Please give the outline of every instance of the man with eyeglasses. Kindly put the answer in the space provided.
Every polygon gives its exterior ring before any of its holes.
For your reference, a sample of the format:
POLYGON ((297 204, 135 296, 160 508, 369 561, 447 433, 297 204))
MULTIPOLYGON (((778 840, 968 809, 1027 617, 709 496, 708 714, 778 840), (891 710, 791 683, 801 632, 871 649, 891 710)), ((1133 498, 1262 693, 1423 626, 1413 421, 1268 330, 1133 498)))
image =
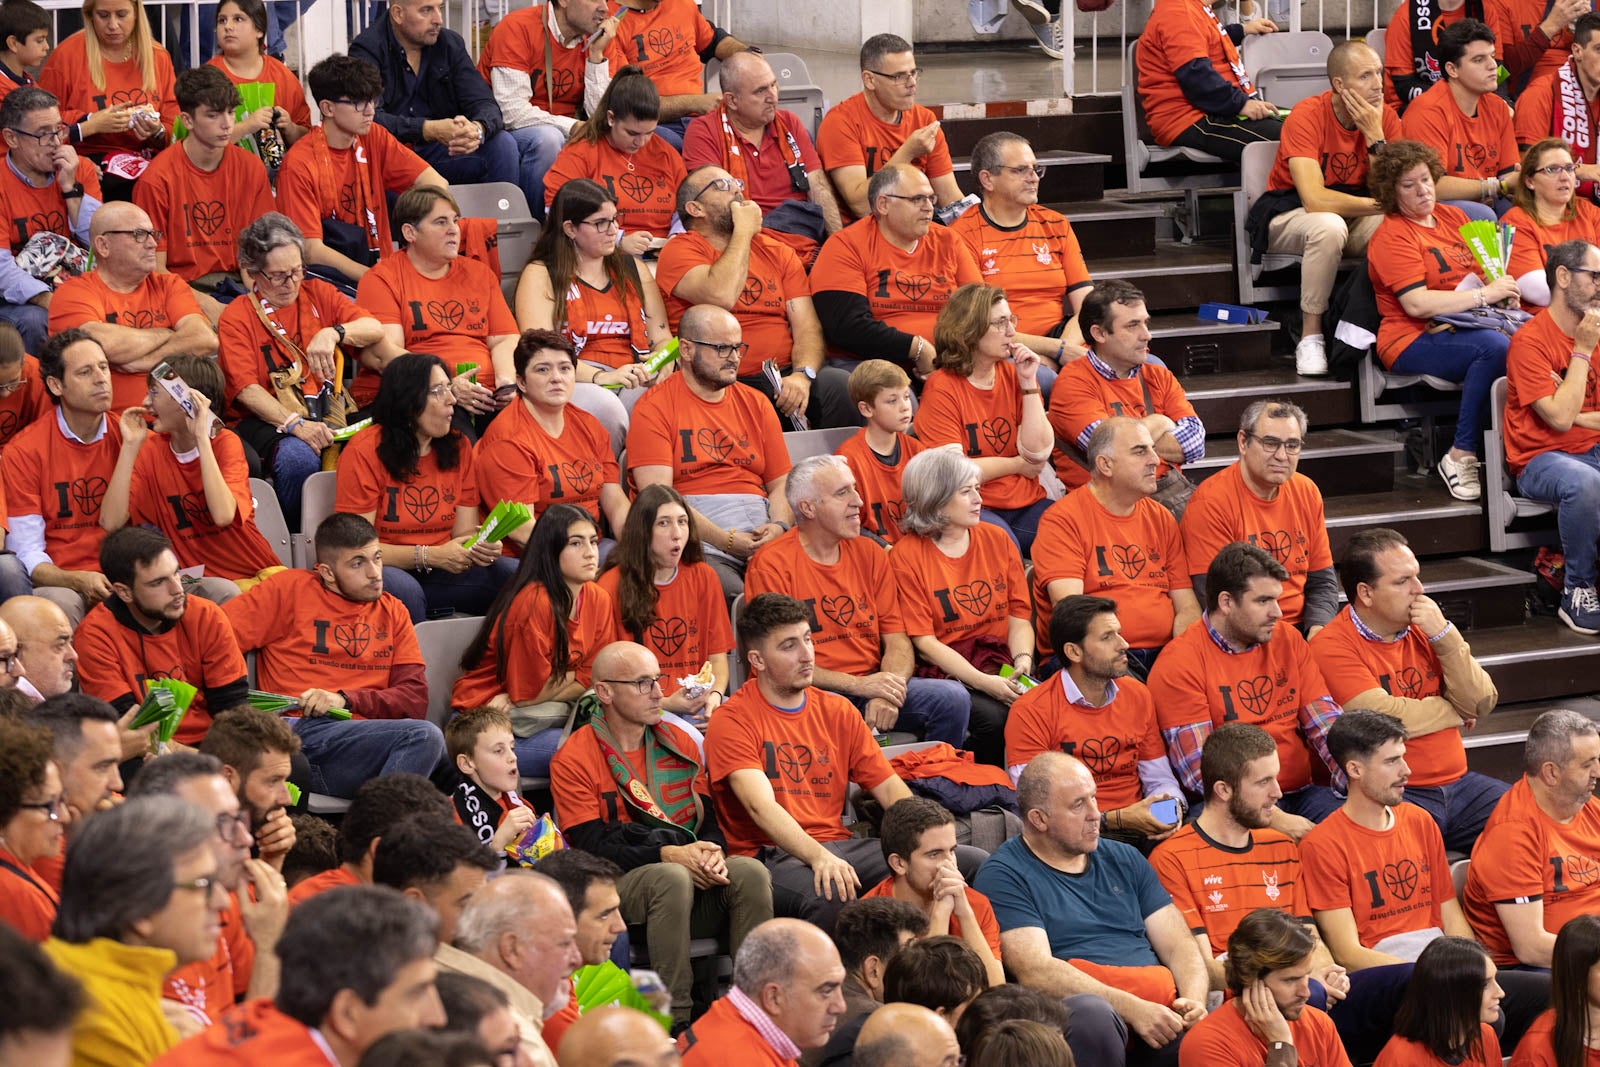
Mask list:
POLYGON ((688 1024, 693 1002, 689 949, 691 938, 728 937, 733 954, 750 930, 772 916, 771 883, 765 866, 753 858, 726 855, 711 800, 709 782, 698 744, 675 724, 663 722, 660 668, 649 648, 629 642, 616 642, 599 651, 594 662, 595 693, 603 713, 573 732, 551 760, 550 781, 557 817, 570 846, 614 862, 625 874, 615 883, 625 921, 645 925, 650 960, 672 994, 674 1024, 688 1024))
POLYGON ((68 140, 56 96, 30 84, 11 91, 0 104, 0 135, 5 139, 7 164, 0 172, 0 216, 11 221, 8 240, 0 252, 0 319, 16 326, 28 351, 37 353, 45 338, 54 281, 36 277, 14 260, 36 234, 51 233, 88 248, 90 224, 103 195, 94 163, 79 156, 68 140))
POLYGON ((612 76, 625 65, 640 65, 661 94, 660 122, 655 132, 680 152, 683 148, 686 126, 692 117, 710 112, 717 104, 717 96, 704 92, 704 64, 712 59, 724 60, 750 47, 706 19, 692 0, 619 0, 618 33, 606 47, 612 76))
POLYGON ((78 327, 100 344, 112 368, 112 417, 142 404, 148 393, 147 372, 172 355, 214 356, 218 350, 217 335, 183 276, 161 270, 159 250, 165 232, 155 227, 147 211, 133 204, 115 201, 96 211, 90 230, 96 269, 62 283, 51 300, 49 324, 52 334, 78 327))
POLYGON ((638 488, 661 483, 677 489, 689 504, 708 564, 715 570, 729 602, 742 592, 746 562, 757 547, 778 538, 794 521, 784 494, 790 460, 775 410, 765 395, 737 381, 738 368, 746 353, 738 319, 721 307, 697 305, 684 312, 679 323, 680 371, 646 392, 634 409, 626 441, 630 470, 638 488))
MULTIPOLYGON (((20 332, 13 338, 0 329, 0 450, 25 427, 51 408, 37 359, 26 352, 20 332)), ((6 253, 0 248, 0 263, 6 253)))
POLYGON ((1548 253, 1545 272, 1551 295, 1550 304, 1516 333, 1507 355, 1507 390, 1503 432, 1507 463, 1523 496, 1555 503, 1566 566, 1559 617, 1572 631, 1587 635, 1600 634, 1600 596, 1596 590, 1596 542, 1600 537, 1600 394, 1590 362, 1600 338, 1600 247, 1576 239, 1558 245, 1548 253))
POLYGON ((670 238, 661 252, 655 276, 664 295, 670 324, 676 330, 684 312, 695 303, 718 306, 734 315, 750 348, 738 369, 739 381, 770 397, 781 415, 802 420, 795 428, 853 425, 860 419, 848 397, 848 371, 826 365, 822 328, 813 305, 804 265, 789 243, 764 229, 761 206, 747 197, 743 181, 721 166, 704 166, 691 171, 677 190, 677 211, 685 231, 670 238), (778 373, 770 377, 763 370, 769 362, 778 373))
POLYGON ((1307 428, 1306 412, 1290 401, 1254 401, 1242 414, 1237 439, 1239 461, 1201 483, 1192 496, 1179 524, 1196 594, 1204 597, 1206 567, 1225 545, 1244 540, 1268 552, 1287 572, 1279 604, 1285 622, 1300 626, 1307 638, 1313 637, 1338 611, 1338 591, 1328 536, 1322 495, 1313 481, 1296 471, 1307 428))
POLYGON ((1596 101, 1600 98, 1600 15, 1584 3, 1583 12, 1571 26, 1570 53, 1561 55, 1561 65, 1532 79, 1516 99, 1513 126, 1519 149, 1524 150, 1545 137, 1563 138, 1580 168, 1578 196, 1591 197, 1600 169, 1596 167, 1597 155, 1596 101))
POLYGON ((876 197, 868 187, 873 176, 886 167, 899 164, 914 167, 925 175, 940 207, 963 199, 954 176, 950 150, 938 119, 931 110, 916 103, 919 69, 910 42, 893 33, 873 35, 860 47, 859 60, 862 91, 833 106, 824 116, 817 134, 817 146, 838 195, 840 208, 853 219, 864 219, 876 213, 876 197))

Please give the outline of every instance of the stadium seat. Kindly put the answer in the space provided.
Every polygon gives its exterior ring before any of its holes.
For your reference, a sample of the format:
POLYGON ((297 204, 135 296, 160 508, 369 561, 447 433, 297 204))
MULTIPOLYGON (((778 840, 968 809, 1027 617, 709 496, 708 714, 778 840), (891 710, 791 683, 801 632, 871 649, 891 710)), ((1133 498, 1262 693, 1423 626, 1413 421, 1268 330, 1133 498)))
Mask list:
POLYGON ((294 544, 275 491, 269 483, 259 478, 251 478, 249 482, 253 499, 255 524, 261 533, 272 547, 284 567, 294 567, 294 544))
POLYGON ((784 438, 792 464, 812 456, 834 454, 840 446, 857 432, 858 426, 784 432, 784 438))
POLYGON ((1281 108, 1291 108, 1301 100, 1318 94, 1328 88, 1326 65, 1333 43, 1327 34, 1317 31, 1297 31, 1246 36, 1240 49, 1241 60, 1265 99, 1281 108))
POLYGON ((1129 43, 1122 92, 1122 121, 1127 191, 1134 194, 1156 190, 1179 189, 1184 191, 1190 220, 1198 216, 1198 187, 1224 187, 1238 183, 1238 176, 1227 169, 1227 162, 1209 153, 1186 147, 1157 145, 1146 123, 1138 95, 1136 54, 1138 41, 1129 43), (1185 173, 1163 176, 1148 176, 1145 172, 1151 165, 1174 161, 1213 165, 1219 169, 1212 173, 1185 173))
POLYGON ((1470 859, 1460 859, 1450 864, 1450 869, 1458 906, 1464 898, 1470 864, 1470 859))
POLYGON ((314 536, 317 526, 335 510, 336 486, 336 473, 331 471, 319 471, 308 477, 303 486, 301 531, 295 539, 296 565, 306 569, 312 569, 315 563, 314 536))
POLYGON ((746 649, 738 635, 738 626, 745 599, 742 593, 734 598, 730 609, 731 625, 735 637, 736 645, 729 664, 729 696, 738 691, 748 677, 746 654, 746 649))
POLYGON ((498 182, 452 186, 451 190, 464 217, 497 219, 498 254, 500 258, 502 289, 508 303, 514 306, 516 285, 540 232, 540 225, 534 218, 521 188, 513 183, 498 182))
POLYGON ((1484 491, 1491 551, 1496 552, 1555 543, 1560 539, 1554 526, 1512 531, 1511 527, 1517 520, 1556 514, 1555 505, 1515 495, 1515 481, 1506 465, 1503 437, 1503 414, 1508 392, 1508 380, 1502 376, 1492 385, 1490 401, 1491 426, 1485 434, 1484 491))
POLYGON ((429 696, 427 719, 442 729, 451 717, 451 691, 454 683, 461 673, 460 664, 461 657, 476 635, 483 621, 475 616, 424 621, 415 625, 415 633, 424 659, 429 696))
POLYGON ((1368 32, 1365 36, 1365 41, 1378 55, 1381 59, 1385 57, 1386 33, 1386 28, 1377 28, 1368 32))
MULTIPOLYGON (((307 790, 305 794, 306 809, 309 813, 317 815, 330 815, 341 814, 349 808, 351 803, 349 799, 322 794, 307 790)), ((257 655, 255 650, 248 650, 244 655, 246 665, 248 685, 253 689, 257 686, 257 655)))

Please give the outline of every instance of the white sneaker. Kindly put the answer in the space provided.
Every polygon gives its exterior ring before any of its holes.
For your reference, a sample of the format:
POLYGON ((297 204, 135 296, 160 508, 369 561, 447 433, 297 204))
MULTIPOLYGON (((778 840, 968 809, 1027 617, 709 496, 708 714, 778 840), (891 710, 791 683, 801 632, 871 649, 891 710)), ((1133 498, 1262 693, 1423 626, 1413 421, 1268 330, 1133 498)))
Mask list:
POLYGON ((1012 7, 1020 13, 1024 19, 1032 25, 1039 25, 1047 23, 1052 20, 1052 15, 1040 0, 1012 0, 1012 7))
POLYGON ((1063 26, 1063 18, 1058 18, 1051 22, 1033 25, 1031 27, 1039 45, 1046 55, 1055 60, 1062 60, 1064 55, 1063 26))
POLYGON ((1439 471, 1450 493, 1457 499, 1465 501, 1475 501, 1481 498, 1481 483, 1479 474, 1480 462, 1474 455, 1456 461, 1447 453, 1439 460, 1439 471))
POLYGON ((1324 338, 1321 334, 1303 336, 1296 346, 1295 353, 1296 373, 1303 376, 1322 376, 1328 374, 1328 366, 1324 338))

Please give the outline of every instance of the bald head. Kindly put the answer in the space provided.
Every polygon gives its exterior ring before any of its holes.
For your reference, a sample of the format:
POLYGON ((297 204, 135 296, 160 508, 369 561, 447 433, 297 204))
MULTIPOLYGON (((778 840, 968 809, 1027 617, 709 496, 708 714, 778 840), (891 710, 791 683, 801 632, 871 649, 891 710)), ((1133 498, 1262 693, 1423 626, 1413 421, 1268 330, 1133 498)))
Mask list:
POLYGON ((684 312, 680 321, 679 337, 718 339, 712 335, 733 332, 736 341, 740 330, 738 321, 729 311, 713 305, 699 304, 691 307, 684 312))
POLYGON ((793 918, 776 918, 762 923, 744 939, 734 962, 733 984, 753 1000, 785 1034, 802 1049, 825 1046, 845 1008, 842 987, 846 973, 833 940, 816 925, 793 918))
POLYGON ((561 1067, 674 1067, 681 1062, 674 1042, 658 1023, 635 1009, 617 1006, 602 1006, 581 1015, 566 1032, 559 1045, 558 1054, 561 1067))
POLYGON ((17 596, 0 603, 0 622, 4 622, 14 634, 23 671, 43 697, 47 698, 72 691, 77 655, 72 643, 73 631, 65 612, 51 600, 35 596, 17 596))
POLYGON ((721 62, 721 83, 725 92, 743 93, 756 90, 776 80, 773 68, 762 54, 750 51, 736 52, 721 62))
POLYGON ((1382 62, 1381 58, 1371 47, 1361 40, 1348 40, 1337 45, 1330 51, 1326 65, 1326 72, 1330 81, 1334 78, 1347 78, 1366 63, 1373 61, 1382 62))
POLYGON ((1025 814, 1032 808, 1048 808, 1050 794, 1056 784, 1087 778, 1092 781, 1092 775, 1084 764, 1076 758, 1051 749, 1037 755, 1025 766, 1017 782, 1017 796, 1019 811, 1025 814))
POLYGON ((132 202, 118 201, 111 201, 103 204, 95 213, 91 221, 90 232, 91 240, 105 234, 108 230, 152 228, 152 224, 147 213, 132 202))
POLYGON ((877 1009, 864 1023, 855 1043, 852 1061, 857 1067, 953 1067, 959 1061, 960 1049, 955 1033, 943 1017, 924 1006, 906 1003, 893 1003, 877 1009))
POLYGON ((654 667, 656 662, 653 654, 647 647, 634 642, 620 641, 604 646, 595 657, 591 672, 593 678, 628 678, 647 666, 654 667))
POLYGON ((547 1018, 565 1006, 570 991, 565 979, 583 962, 576 940, 576 922, 565 892, 553 879, 535 872, 518 869, 507 871, 473 893, 456 923, 454 946, 475 956, 511 977, 541 1001, 547 1018))
POLYGON ((26 671, 19 654, 19 644, 14 630, 5 621, 0 621, 0 689, 13 689, 26 671))

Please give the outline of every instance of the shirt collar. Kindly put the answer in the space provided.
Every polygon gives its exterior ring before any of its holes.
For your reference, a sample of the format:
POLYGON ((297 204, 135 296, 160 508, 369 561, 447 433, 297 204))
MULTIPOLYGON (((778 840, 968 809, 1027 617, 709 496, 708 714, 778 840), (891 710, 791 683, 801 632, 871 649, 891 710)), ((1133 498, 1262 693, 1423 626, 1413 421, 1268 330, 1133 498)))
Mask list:
POLYGON ((328 1041, 317 1028, 308 1028, 308 1033, 311 1039, 334 1067, 338 1067, 339 1061, 328 1041))
POLYGON ((56 411, 58 428, 66 439, 83 444, 93 444, 99 442, 105 435, 107 429, 108 419, 103 415, 100 421, 98 429, 91 439, 81 439, 68 427, 62 408, 57 404, 56 411))
MULTIPOLYGON (((1064 668, 1057 672, 1061 682, 1062 690, 1069 703, 1078 706, 1097 709, 1105 705, 1096 705, 1087 700, 1071 676, 1069 670, 1064 668)), ((1109 704, 1116 699, 1118 692, 1114 680, 1107 680, 1107 698, 1104 704, 1109 704)))
POLYGON ((1087 357, 1092 368, 1103 377, 1109 380, 1116 380, 1131 379, 1137 376, 1138 368, 1132 368, 1125 374, 1121 374, 1108 363, 1099 357, 1092 347, 1087 350, 1087 357))
POLYGON ((570 38, 563 38, 555 17, 555 4, 547 4, 546 27, 551 37, 564 49, 571 49, 576 47, 584 40, 584 36, 581 32, 570 38))
POLYGON ((1209 612, 1205 612, 1202 616, 1207 634, 1215 645, 1227 654, 1242 654, 1250 651, 1257 646, 1253 642, 1242 649, 1234 649, 1229 643, 1212 625, 1209 620, 1209 612))
POLYGON ((46 188, 55 180, 53 176, 47 178, 42 185, 34 185, 31 180, 18 169, 8 153, 6 160, 7 165, 13 174, 26 186, 33 189, 42 189, 46 188))
POLYGON ((1377 643, 1398 643, 1406 638, 1409 627, 1403 629, 1392 639, 1383 637, 1366 625, 1352 606, 1347 604, 1346 608, 1357 632, 1366 640, 1377 643))
POLYGON ((763 1010, 735 985, 727 995, 729 1001, 742 1017, 751 1024, 779 1057, 785 1060, 798 1059, 801 1050, 771 1019, 763 1010))

